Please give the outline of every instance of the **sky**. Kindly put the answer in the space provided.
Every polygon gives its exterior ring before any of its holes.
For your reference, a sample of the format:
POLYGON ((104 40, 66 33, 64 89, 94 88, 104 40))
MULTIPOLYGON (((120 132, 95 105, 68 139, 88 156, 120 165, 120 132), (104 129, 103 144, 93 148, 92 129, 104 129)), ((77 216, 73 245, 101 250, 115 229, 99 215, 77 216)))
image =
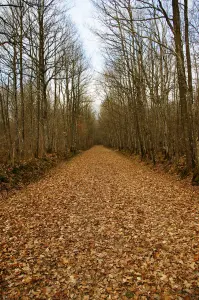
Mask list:
POLYGON ((90 0, 73 0, 73 4, 71 9, 69 13, 70 13, 71 17, 77 28, 87 57, 90 63, 92 71, 93 77, 93 81, 90 85, 89 90, 94 101, 94 107, 97 111, 101 102, 100 96, 96 86, 94 83, 98 75, 102 71, 103 65, 103 60, 102 56, 100 52, 100 42, 96 36, 92 33, 93 32, 89 29, 94 27, 99 26, 99 24, 94 16, 96 14, 95 9, 92 4, 90 0))

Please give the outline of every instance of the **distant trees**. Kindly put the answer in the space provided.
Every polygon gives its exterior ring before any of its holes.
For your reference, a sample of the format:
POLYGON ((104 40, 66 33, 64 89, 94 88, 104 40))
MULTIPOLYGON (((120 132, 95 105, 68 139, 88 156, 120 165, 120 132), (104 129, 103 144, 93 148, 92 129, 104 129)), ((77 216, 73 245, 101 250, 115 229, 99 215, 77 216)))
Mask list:
POLYGON ((94 122, 94 115, 87 94, 87 88, 89 76, 89 68, 76 32, 72 23, 66 20, 67 13, 63 7, 61 12, 59 1, 53 0, 37 0, 33 2, 21 0, 9 0, 6 5, 1 5, 0 10, 0 133, 0 160, 10 159, 13 163, 17 160, 42 156, 49 152, 66 153, 91 146, 93 139, 92 127, 94 122))
POLYGON ((190 22, 188 1, 170 0, 172 1, 156 0, 147 1, 137 0, 107 0, 93 1, 97 8, 102 25, 102 30, 97 32, 104 42, 104 53, 106 60, 106 67, 103 78, 106 97, 101 109, 100 120, 101 132, 106 145, 127 149, 144 157, 150 158, 154 163, 162 155, 167 159, 177 162, 183 157, 185 157, 187 171, 198 167, 198 158, 196 137, 198 137, 198 68, 197 41, 198 35, 196 10, 199 4, 196 0, 194 4, 194 11, 190 22))

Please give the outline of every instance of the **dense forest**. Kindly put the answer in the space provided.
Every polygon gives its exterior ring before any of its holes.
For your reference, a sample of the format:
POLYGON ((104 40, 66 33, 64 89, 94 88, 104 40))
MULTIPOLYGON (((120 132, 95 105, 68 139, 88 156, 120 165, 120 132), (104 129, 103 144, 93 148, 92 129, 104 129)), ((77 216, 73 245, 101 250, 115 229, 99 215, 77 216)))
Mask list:
POLYGON ((87 92, 90 75, 89 66, 76 30, 69 17, 69 10, 60 1, 52 0, 36 0, 32 1, 18 0, 9 0, 0 5, 0 158, 1 162, 10 161, 14 163, 21 160, 44 156, 48 153, 66 154, 71 151, 89 148, 93 142, 94 114, 91 105, 91 100, 87 92))
POLYGON ((59 300, 199 300, 199 87, 199 0, 0 0, 0 299, 59 300), (88 21, 87 28, 82 24, 88 21))
POLYGON ((103 140, 107 146, 129 150, 133 153, 139 154, 142 158, 147 158, 155 162, 162 158, 178 164, 180 162, 184 164, 187 171, 198 167, 197 143, 199 136, 199 57, 198 52, 199 28, 199 2, 194 0, 192 4, 186 0, 181 1, 175 0, 164 1, 156 0, 147 1, 141 0, 98 0, 94 1, 102 27, 97 33, 104 46, 104 55, 106 63, 104 74, 101 79, 101 83, 104 88, 105 99, 101 108, 100 124, 103 140))
POLYGON ((66 154, 81 149, 87 149, 97 142, 113 148, 123 149, 139 155, 143 159, 150 159, 154 164, 161 159, 177 164, 183 164, 185 173, 198 169, 199 109, 199 85, 198 25, 199 1, 157 0, 92 0, 101 27, 93 30, 103 45, 102 53, 106 64, 99 78, 100 93, 104 98, 97 122, 92 104, 94 100, 89 94, 89 86, 92 79, 91 70, 75 26, 70 20, 70 8, 56 0, 10 0, 0 7, 0 155, 1 162, 9 161, 13 164, 17 161, 45 156, 48 153, 66 154))

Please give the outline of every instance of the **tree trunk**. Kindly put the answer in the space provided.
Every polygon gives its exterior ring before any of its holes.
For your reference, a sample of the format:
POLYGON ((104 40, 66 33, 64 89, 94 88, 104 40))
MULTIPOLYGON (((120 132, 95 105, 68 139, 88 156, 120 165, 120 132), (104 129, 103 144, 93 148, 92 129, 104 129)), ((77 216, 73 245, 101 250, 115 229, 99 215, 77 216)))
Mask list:
POLYGON ((185 147, 186 157, 186 165, 189 170, 195 167, 196 163, 196 158, 194 153, 194 149, 192 141, 193 141, 193 133, 189 119, 188 90, 188 85, 187 87, 185 68, 183 48, 181 33, 180 17, 179 4, 178 0, 172 0, 173 16, 174 34, 175 48, 177 64, 177 70, 179 90, 180 101, 181 111, 182 126, 183 134, 183 139, 185 147))

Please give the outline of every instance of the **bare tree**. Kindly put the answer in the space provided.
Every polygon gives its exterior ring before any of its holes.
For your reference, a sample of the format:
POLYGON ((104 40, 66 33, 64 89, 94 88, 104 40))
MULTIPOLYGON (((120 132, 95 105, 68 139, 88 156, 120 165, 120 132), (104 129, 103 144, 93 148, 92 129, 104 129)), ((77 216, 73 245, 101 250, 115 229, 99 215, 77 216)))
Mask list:
POLYGON ((198 165, 195 134, 196 132, 193 112, 195 107, 192 75, 189 22, 188 17, 188 5, 186 0, 183 6, 176 0, 168 2, 159 0, 149 1, 114 0, 110 1, 93 1, 97 9, 102 26, 102 30, 95 33, 102 39, 107 67, 103 78, 107 97, 101 110, 101 127, 104 131, 106 127, 104 123, 112 121, 114 135, 107 134, 104 140, 113 146, 128 148, 142 157, 149 157, 155 163, 162 155, 167 159, 171 159, 177 162, 185 155, 187 171, 193 169, 198 165), (125 123, 126 129, 121 131, 125 123), (128 147, 125 140, 128 139, 128 147), (181 9, 184 14, 179 13, 181 9), (184 56, 184 46, 186 51, 184 56))
POLYGON ((66 22, 67 8, 61 11, 57 0, 35 0, 33 4, 22 0, 13 1, 9 0, 6 6, 1 7, 0 13, 2 17, 0 26, 3 30, 2 43, 0 50, 0 66, 1 70, 0 85, 0 131, 2 135, 2 141, 0 149, 1 159, 10 159, 13 163, 22 159, 44 156, 49 152, 55 152, 65 155, 69 150, 76 151, 80 147, 84 148, 91 145, 93 140, 93 132, 90 128, 93 123, 89 120, 94 118, 91 106, 86 106, 88 80, 89 76, 88 65, 84 55, 82 47, 78 39, 78 35, 71 22, 66 22), (83 125, 90 133, 90 143, 79 136, 87 136, 81 129, 83 125), (91 119, 87 118, 89 110, 91 119), (6 157, 6 149, 10 150, 6 157))

